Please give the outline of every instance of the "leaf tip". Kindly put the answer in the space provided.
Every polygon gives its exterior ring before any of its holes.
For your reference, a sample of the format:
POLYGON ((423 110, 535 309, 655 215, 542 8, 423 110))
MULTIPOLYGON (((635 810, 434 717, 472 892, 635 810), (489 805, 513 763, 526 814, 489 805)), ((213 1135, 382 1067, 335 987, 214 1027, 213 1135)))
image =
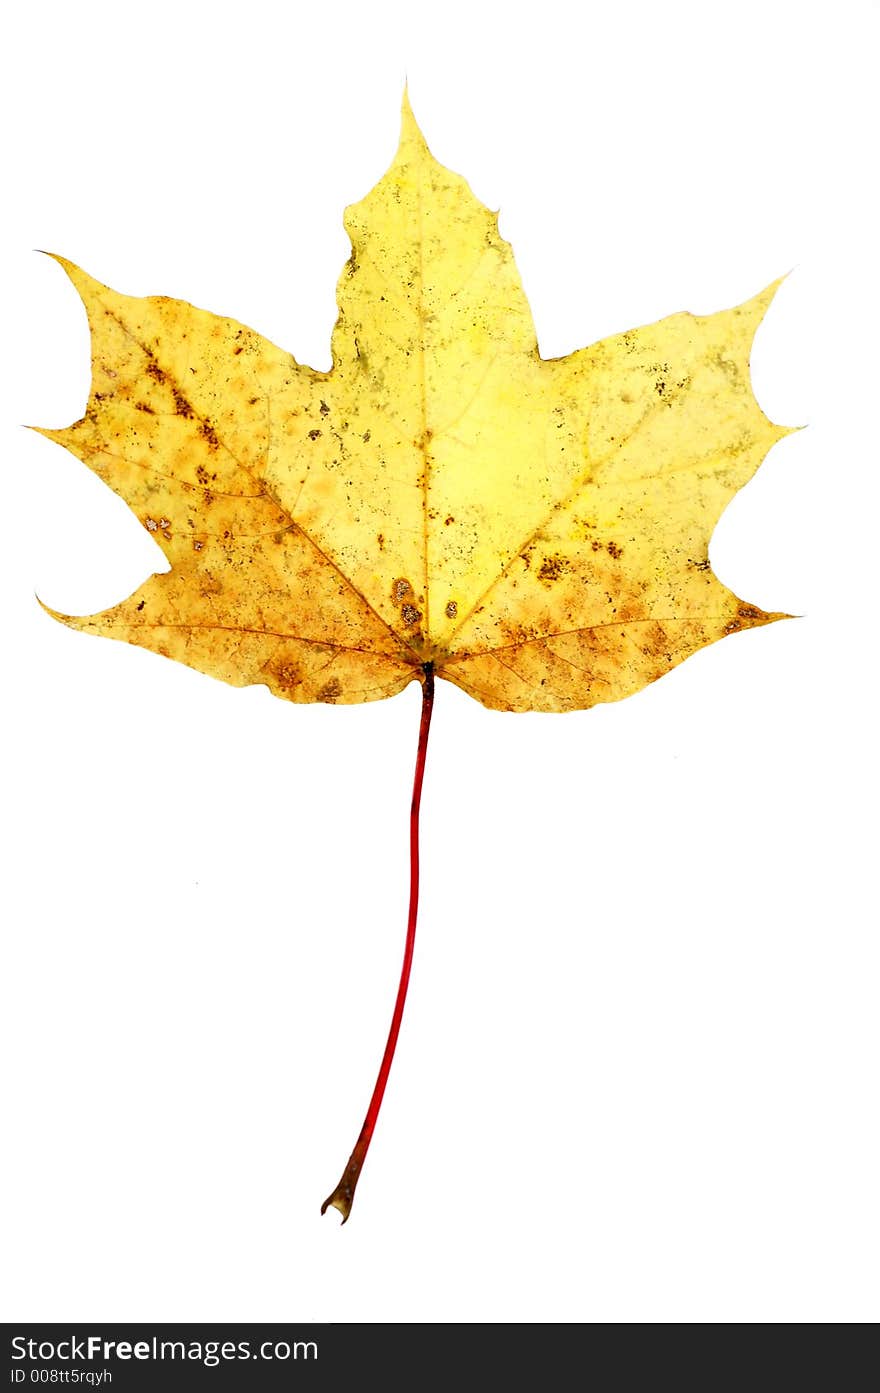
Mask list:
POLYGON ((97 627, 95 621, 99 616, 94 614, 80 615, 72 615, 56 610, 44 602, 35 591, 34 597, 44 612, 53 619, 66 627, 82 632, 95 631, 97 627))
POLYGON ((67 429, 62 429, 46 428, 29 424, 23 424, 22 428, 42 436, 55 443, 64 444, 62 437, 67 434, 67 429))
POLYGON ((45 603, 35 591, 34 598, 45 613, 55 620, 67 626, 73 626, 76 622, 72 616, 65 614, 54 609, 45 603))
POLYGON ((74 274, 80 269, 67 258, 58 253, 45 249, 36 248, 37 254, 45 256, 59 264, 72 279, 74 274))
POLYGON ((75 263, 58 253, 38 250, 38 254, 44 255, 55 261, 62 268, 77 291, 87 308, 91 297, 108 288, 97 281, 75 263))
MULTIPOLYGON (((802 618, 805 616, 793 614, 786 612, 773 611, 771 612, 761 612, 761 617, 752 621, 754 627, 760 627, 782 621, 802 618)), ((746 623, 743 627, 750 627, 746 623)))
POLYGON ((770 283, 760 292, 745 302, 740 308, 752 319, 755 331, 765 316, 778 291, 791 272, 789 271, 779 276, 770 283))
POLYGON ((410 100, 408 82, 404 86, 401 104, 401 121, 398 157, 406 150, 416 150, 428 153, 428 148, 424 136, 415 118, 410 100))

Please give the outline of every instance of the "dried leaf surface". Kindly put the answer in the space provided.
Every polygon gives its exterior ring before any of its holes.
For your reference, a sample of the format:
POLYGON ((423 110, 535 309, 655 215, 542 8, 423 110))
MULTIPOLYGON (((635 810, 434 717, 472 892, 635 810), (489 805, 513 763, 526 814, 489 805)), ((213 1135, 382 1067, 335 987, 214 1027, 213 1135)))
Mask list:
POLYGON ((62 260, 85 304, 92 332, 94 377, 85 417, 69 429, 42 432, 79 456, 129 504, 172 566, 111 610, 83 618, 56 615, 73 627, 138 644, 233 684, 266 683, 275 694, 295 701, 359 702, 392 695, 423 673, 425 663, 491 708, 566 711, 628 696, 723 635, 781 618, 740 601, 710 570, 707 544, 721 512, 786 429, 770 423, 753 397, 749 373, 750 344, 777 285, 736 308, 705 317, 678 314, 555 360, 543 360, 509 243, 463 179, 434 161, 405 100, 399 151, 382 181, 345 215, 353 252, 340 277, 331 372, 315 372, 243 325, 166 297, 123 297, 62 260))

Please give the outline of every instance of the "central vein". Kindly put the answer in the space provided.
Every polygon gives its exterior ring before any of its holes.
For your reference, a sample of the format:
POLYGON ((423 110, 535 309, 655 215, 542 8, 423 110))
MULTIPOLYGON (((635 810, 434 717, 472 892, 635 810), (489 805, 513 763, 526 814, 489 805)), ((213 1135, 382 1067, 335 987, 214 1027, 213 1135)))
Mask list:
POLYGON ((424 302, 424 218, 422 173, 419 169, 417 181, 418 242, 418 319, 421 344, 420 355, 421 424, 420 447, 423 455, 422 476, 423 508, 424 594, 424 632, 426 639, 430 641, 429 561, 428 557, 429 527, 430 438, 428 427, 426 361, 427 352, 426 337, 426 320, 424 302))

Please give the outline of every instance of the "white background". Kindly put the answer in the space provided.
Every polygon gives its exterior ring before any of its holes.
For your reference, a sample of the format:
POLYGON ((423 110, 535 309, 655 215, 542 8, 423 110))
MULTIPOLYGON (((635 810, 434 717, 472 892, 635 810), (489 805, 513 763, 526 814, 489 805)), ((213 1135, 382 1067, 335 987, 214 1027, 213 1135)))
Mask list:
POLYGON ((7 27, 4 390, 4 847, 3 1318, 424 1321, 861 1321, 877 1319, 878 1185, 875 675, 877 542, 876 3, 444 4, 83 4, 18 7, 7 27), (328 368, 336 277, 349 251, 340 214, 381 176, 394 152, 404 76, 431 149, 503 213, 547 357, 674 311, 728 308, 793 267, 755 343, 756 394, 772 419, 810 428, 783 441, 725 514, 711 546, 715 571, 747 601, 805 617, 724 640, 627 702, 565 717, 498 715, 440 684, 423 815, 423 898, 410 999, 385 1105, 349 1224, 317 1213, 356 1139, 383 1046, 399 970, 407 894, 406 820, 420 693, 357 708, 291 707, 260 689, 236 690, 134 648, 88 638, 53 624, 33 597, 73 613, 115 604, 157 567, 157 551, 129 510, 77 461, 17 423, 66 425, 82 413, 89 379, 85 317, 60 268, 31 248, 59 250, 123 292, 171 294, 245 321, 314 366, 328 368))

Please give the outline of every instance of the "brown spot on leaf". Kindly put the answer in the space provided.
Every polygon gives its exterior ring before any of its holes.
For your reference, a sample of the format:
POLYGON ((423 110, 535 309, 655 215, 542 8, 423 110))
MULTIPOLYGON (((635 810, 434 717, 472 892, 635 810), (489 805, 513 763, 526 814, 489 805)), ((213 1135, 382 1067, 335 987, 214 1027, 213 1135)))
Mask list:
POLYGON ((320 429, 314 428, 308 432, 308 437, 313 441, 315 441, 321 437, 322 433, 320 429))
POLYGON ((448 618, 453 619, 457 617, 458 610, 457 601, 452 600, 447 603, 445 609, 445 613, 448 618))
POLYGON ((641 648, 645 655, 654 657, 665 656, 669 645, 667 632, 661 623, 655 622, 644 627, 642 634, 641 648))
POLYGON ((301 683, 302 679, 299 668, 291 661, 282 661, 274 668, 274 675, 277 683, 283 690, 290 691, 301 683))
POLYGON ((739 604, 735 617, 725 626, 725 633, 732 633, 762 622, 765 618, 764 613, 756 607, 748 604, 739 604))
POLYGON ((568 559, 558 555, 544 557, 537 573, 538 580, 549 589, 564 573, 571 570, 571 564, 568 559))
POLYGON ((539 636, 539 630, 535 625, 528 626, 516 621, 499 618, 498 627, 505 640, 505 646, 517 646, 531 641, 539 636))
POLYGON ((409 596, 412 592, 412 585, 406 578, 397 578, 392 585, 392 598, 395 603, 399 604, 409 596))
POLYGON ((317 701, 334 704, 342 694, 342 688, 338 679, 334 678, 323 685, 317 694, 317 701))
POLYGON ((402 619, 405 625, 410 626, 416 625, 421 619, 421 613, 415 606, 410 603, 406 603, 402 605, 401 614, 402 619))
POLYGON ((175 403, 176 414, 186 419, 193 419, 195 413, 191 405, 181 392, 174 386, 172 390, 175 403))

